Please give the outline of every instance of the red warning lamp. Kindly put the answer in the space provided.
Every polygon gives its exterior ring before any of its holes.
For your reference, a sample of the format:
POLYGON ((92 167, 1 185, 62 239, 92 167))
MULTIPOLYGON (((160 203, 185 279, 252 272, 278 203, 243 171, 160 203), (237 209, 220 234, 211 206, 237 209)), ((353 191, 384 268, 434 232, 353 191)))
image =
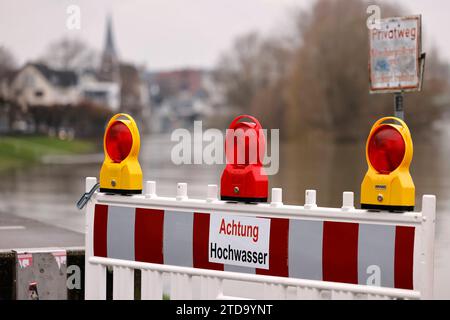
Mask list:
POLYGON ((121 113, 112 117, 107 126, 104 137, 104 144, 105 158, 100 173, 100 191, 103 192, 117 194, 136 194, 142 192, 142 173, 138 158, 140 143, 139 131, 133 118, 127 114, 121 113))
POLYGON ((118 163, 122 161, 127 157, 131 150, 133 140, 131 132, 125 124, 121 122, 114 122, 109 129, 106 134, 105 140, 106 148, 108 154, 113 162, 118 163))
POLYGON ((373 126, 369 134, 366 145, 366 157, 368 165, 368 169, 361 185, 361 208, 373 210, 406 211, 413 211, 415 202, 415 187, 409 169, 413 154, 413 145, 410 131, 405 122, 399 118, 391 117, 385 117, 377 121, 373 126))
POLYGON ((378 127, 371 137, 368 144, 368 154, 369 160, 376 171, 381 174, 388 174, 396 169, 401 163, 405 154, 405 143, 403 138, 399 131, 393 127, 386 125, 378 127))
POLYGON ((225 149, 227 163, 221 178, 221 199, 228 201, 251 202, 266 202, 268 197, 268 178, 264 171, 263 164, 262 166, 265 148, 265 138, 259 121, 254 117, 247 115, 241 115, 234 119, 230 125, 226 134, 225 149), (252 122, 240 122, 245 118, 250 119, 252 122))

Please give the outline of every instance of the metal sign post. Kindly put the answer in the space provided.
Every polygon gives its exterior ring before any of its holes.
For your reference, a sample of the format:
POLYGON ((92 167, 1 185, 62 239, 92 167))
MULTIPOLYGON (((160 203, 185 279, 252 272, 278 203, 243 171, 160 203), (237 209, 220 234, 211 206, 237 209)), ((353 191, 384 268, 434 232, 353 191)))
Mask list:
POLYGON ((403 98, 403 92, 396 92, 394 95, 394 105, 395 117, 399 118, 403 120, 404 120, 403 98))

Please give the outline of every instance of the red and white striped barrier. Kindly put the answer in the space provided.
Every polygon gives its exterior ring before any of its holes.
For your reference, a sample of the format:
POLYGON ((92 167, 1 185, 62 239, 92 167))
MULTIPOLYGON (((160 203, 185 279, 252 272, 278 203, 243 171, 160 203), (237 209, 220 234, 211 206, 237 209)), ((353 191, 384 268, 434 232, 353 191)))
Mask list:
MULTIPOLYGON (((294 290, 293 298, 325 298, 346 298, 431 298, 433 285, 433 261, 435 196, 423 196, 422 212, 393 213, 358 210, 353 207, 353 193, 344 193, 343 208, 319 208, 315 202, 315 191, 307 190, 305 206, 283 205, 281 198, 281 189, 272 189, 272 203, 255 205, 232 203, 217 200, 217 186, 208 186, 207 200, 188 199, 186 184, 179 184, 176 198, 157 197, 155 193, 155 182, 148 182, 146 195, 122 196, 95 193, 87 208, 86 239, 86 299, 104 299, 106 294, 106 266, 114 266, 113 295, 116 299, 134 298, 133 269, 142 269, 142 284, 141 293, 143 298, 162 298, 163 274, 170 274, 170 298, 225 298, 224 281, 236 280, 262 284, 265 298, 289 298, 289 288, 294 290), (198 288, 194 288, 195 277, 200 277, 198 288)), ((86 186, 89 190, 96 181, 88 177, 86 186)))

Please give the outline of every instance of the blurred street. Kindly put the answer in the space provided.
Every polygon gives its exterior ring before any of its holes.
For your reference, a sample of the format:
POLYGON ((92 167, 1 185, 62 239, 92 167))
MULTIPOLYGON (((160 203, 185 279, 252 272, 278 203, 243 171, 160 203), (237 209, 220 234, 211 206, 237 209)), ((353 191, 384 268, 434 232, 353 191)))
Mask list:
POLYGON ((55 247, 84 247, 84 235, 83 233, 71 231, 64 228, 58 227, 16 215, 10 215, 3 212, 0 215, 0 249, 34 248, 55 247))

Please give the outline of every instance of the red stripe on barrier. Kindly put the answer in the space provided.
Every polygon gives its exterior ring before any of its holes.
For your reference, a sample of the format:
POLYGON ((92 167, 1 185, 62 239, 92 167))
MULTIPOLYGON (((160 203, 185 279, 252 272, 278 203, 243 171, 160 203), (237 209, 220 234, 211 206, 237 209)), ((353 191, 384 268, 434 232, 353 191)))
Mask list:
POLYGON ((324 281, 330 281, 357 284, 358 282, 358 265, 357 261, 358 255, 358 230, 359 228, 357 223, 346 223, 325 221, 323 227, 323 240, 322 263, 323 268, 322 272, 324 281))
POLYGON ((193 265, 195 268, 199 268, 224 271, 224 265, 222 264, 209 262, 208 254, 209 246, 209 235, 210 219, 210 215, 205 213, 194 213, 193 230, 193 265))
POLYGON ((162 210, 148 209, 136 208, 135 219, 135 260, 137 261, 163 264, 163 237, 164 215, 164 211, 162 210))
POLYGON ((413 265, 414 249, 414 245, 415 227, 396 226, 395 247, 394 277, 394 284, 395 288, 406 289, 413 289, 413 265))
POLYGON ((108 206, 104 205, 96 204, 95 206, 94 219, 94 223, 93 246, 94 256, 107 257, 107 232, 108 210, 108 206))
POLYGON ((271 218, 270 231, 269 254, 269 269, 262 269, 256 268, 256 274, 265 275, 288 277, 289 274, 288 269, 288 244, 289 238, 288 234, 289 230, 289 219, 271 218))

